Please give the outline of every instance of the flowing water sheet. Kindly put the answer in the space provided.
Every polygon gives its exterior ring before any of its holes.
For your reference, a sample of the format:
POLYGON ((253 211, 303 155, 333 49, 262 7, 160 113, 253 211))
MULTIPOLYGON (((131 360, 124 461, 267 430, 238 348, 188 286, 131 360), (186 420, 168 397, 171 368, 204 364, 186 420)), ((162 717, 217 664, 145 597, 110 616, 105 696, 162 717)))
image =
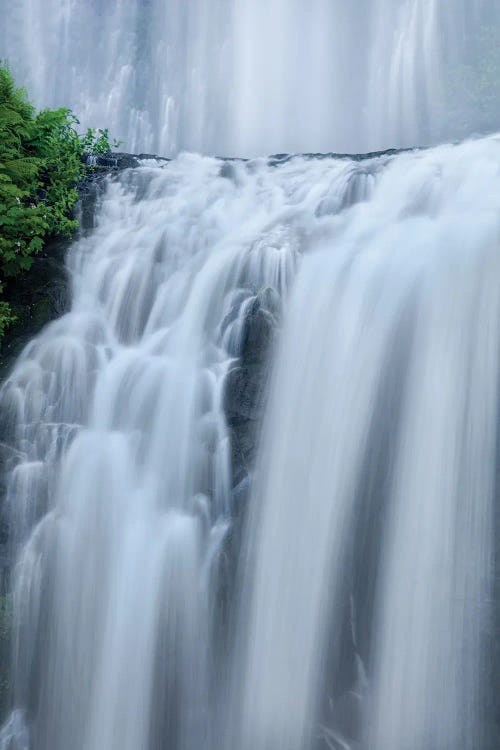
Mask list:
MULTIPOLYGON (((27 345, 1 390, 3 438, 9 450, 6 503, 13 556, 14 629, 11 714, 0 733, 1 750, 360 750, 494 750, 494 716, 494 562, 500 312, 500 140, 491 138, 456 146, 361 161, 302 157, 234 162, 184 155, 162 167, 149 163, 106 181, 96 211, 96 226, 73 245, 67 262, 72 281, 72 309, 27 345), (248 313, 264 298, 274 326, 285 308, 279 344, 271 346, 275 361, 252 497, 243 512, 236 500, 240 480, 227 392, 246 350, 248 313), (230 557, 236 583, 221 614, 222 564, 244 513, 244 542, 230 557)), ((252 389, 240 393, 246 415, 254 414, 252 389)))
MULTIPOLYGON (((85 126, 106 127, 132 151, 155 152, 165 156, 185 150, 228 156, 251 156, 280 152, 359 152, 418 145, 463 136, 458 127, 465 118, 467 134, 484 128, 481 111, 491 93, 486 86, 482 102, 468 100, 479 92, 451 85, 457 76, 468 78, 467 68, 484 46, 484 31, 500 21, 500 10, 496 0, 64 0, 1 0, 0 5, 0 59, 6 58, 39 106, 70 106, 85 126)), ((487 51, 494 63, 496 46, 487 51)))

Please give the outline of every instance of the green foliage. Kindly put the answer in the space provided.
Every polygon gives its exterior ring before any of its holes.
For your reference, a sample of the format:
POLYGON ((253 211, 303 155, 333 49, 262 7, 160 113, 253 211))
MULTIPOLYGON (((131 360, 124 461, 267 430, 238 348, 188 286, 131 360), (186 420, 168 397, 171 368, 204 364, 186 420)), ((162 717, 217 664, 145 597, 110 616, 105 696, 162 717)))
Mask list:
MULTIPOLYGON (((16 316, 13 312, 10 306, 7 302, 0 300, 0 340, 3 336, 5 331, 9 325, 16 321, 16 316)), ((0 286, 0 294, 4 288, 1 287, 0 286)))
POLYGON ((110 142, 108 130, 89 130, 82 137, 77 130, 78 121, 68 108, 49 109, 38 112, 27 99, 25 91, 17 87, 7 66, 0 62, 0 339, 6 328, 15 318, 7 302, 1 300, 4 282, 30 269, 35 254, 41 251, 47 238, 54 235, 70 236, 78 225, 72 214, 72 210, 78 198, 77 185, 87 170, 84 159, 85 154, 103 154, 120 145, 117 141, 110 142))
POLYGON ((114 139, 110 142, 108 129, 97 129, 89 128, 81 140, 84 149, 87 153, 96 154, 104 154, 108 153, 122 145, 122 141, 114 139))

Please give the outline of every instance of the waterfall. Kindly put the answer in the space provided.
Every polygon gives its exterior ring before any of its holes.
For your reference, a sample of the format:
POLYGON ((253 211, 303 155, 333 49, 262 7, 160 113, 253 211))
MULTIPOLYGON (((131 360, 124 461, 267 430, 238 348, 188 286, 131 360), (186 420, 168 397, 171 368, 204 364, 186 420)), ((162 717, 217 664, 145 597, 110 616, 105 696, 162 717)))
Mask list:
POLYGON ((479 42, 482 29, 500 18, 495 0, 228 0, 21 0, 12 4, 5 0, 1 7, 0 58, 6 58, 39 106, 70 106, 85 126, 106 127, 131 150, 171 155, 185 149, 210 154, 246 156, 286 152, 360 152, 400 146, 414 146, 457 137, 456 120, 466 116, 468 132, 485 127, 477 107, 468 100, 468 92, 449 90, 449 79, 470 57, 479 42), (450 105, 465 108, 450 119, 447 115, 450 105))
POLYGON ((382 167, 379 159, 366 164, 355 179, 357 200, 335 205, 311 234, 289 304, 274 375, 247 535, 244 573, 228 747, 265 750, 307 750, 314 748, 389 750, 468 750, 497 747, 492 715, 492 658, 494 563, 494 502, 497 498, 500 274, 500 174, 498 168, 499 138, 401 156, 382 167))
POLYGON ((224 387, 244 344, 245 321, 259 291, 285 289, 293 271, 298 243, 291 228, 289 243, 276 244, 287 188, 262 167, 233 166, 232 177, 224 176, 220 161, 186 156, 164 168, 146 165, 106 184, 95 230, 74 245, 68 261, 73 291, 72 311, 51 325, 26 348, 0 393, 5 432, 12 451, 7 499, 17 562, 14 573, 13 715, 0 736, 1 749, 25 749, 29 732, 33 750, 138 750, 142 748, 195 748, 209 745, 212 704, 211 662, 217 587, 217 565, 232 513, 232 471, 230 437, 224 409, 224 387))
POLYGON ((186 154, 166 164, 150 160, 105 181, 97 203, 95 225, 74 242, 67 260, 72 289, 72 308, 27 345, 0 391, 3 448, 9 448, 6 507, 9 516, 14 608, 12 712, 0 733, 1 750, 329 750, 492 750, 495 746, 493 707, 496 669, 491 658, 495 630, 494 581, 497 476, 500 274, 500 139, 493 137, 456 146, 368 159, 292 157, 229 162, 186 154), (284 309, 256 468, 250 453, 239 463, 257 425, 256 401, 270 370, 256 350, 275 335, 284 309), (245 504, 240 487, 254 476, 251 499, 245 504), (240 383, 238 419, 232 413, 235 383, 240 383))
POLYGON ((500 467, 500 150, 498 92, 500 5, 490 0, 0 0, 0 52, 38 107, 69 106, 84 127, 105 127, 137 155, 135 168, 92 174, 80 209, 86 218, 66 256, 70 308, 26 345, 0 386, 0 559, 0 651, 12 628, 7 716, 1 716, 0 750, 496 750, 500 745, 500 514, 498 507, 500 467))

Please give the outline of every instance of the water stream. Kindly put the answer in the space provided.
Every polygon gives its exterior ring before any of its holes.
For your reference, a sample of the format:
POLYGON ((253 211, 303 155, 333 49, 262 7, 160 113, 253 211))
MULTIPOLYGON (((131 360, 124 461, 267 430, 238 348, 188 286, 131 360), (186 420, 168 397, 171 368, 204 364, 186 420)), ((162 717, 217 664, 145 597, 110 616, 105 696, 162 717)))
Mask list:
POLYGON ((70 106, 85 126, 108 127, 130 152, 153 152, 166 156, 185 150, 228 156, 250 156, 287 152, 323 152, 358 153, 394 147, 421 145, 456 138, 461 118, 466 118, 469 133, 482 128, 481 108, 466 89, 456 91, 452 83, 458 74, 468 77, 463 68, 483 44, 481 31, 500 19, 500 8, 495 0, 232 0, 0 0, 0 58, 6 58, 39 106, 70 106))
MULTIPOLYGON (((1 750, 359 750, 494 750, 493 702, 495 674, 491 658, 495 611, 493 606, 500 324, 500 140, 494 137, 454 146, 365 160, 300 157, 229 162, 185 154, 169 163, 149 162, 105 181, 96 210, 95 227, 74 243, 67 259, 72 291, 71 310, 27 345, 0 392, 4 438, 11 450, 7 498, 13 554, 14 623, 12 713, 0 734, 1 750), (252 494, 243 511, 238 505, 239 470, 228 393, 238 371, 264 380, 273 369, 252 494), (257 303, 278 339, 263 362, 249 353, 249 321, 257 303), (230 554, 237 518, 244 519, 240 553, 230 554), (226 586, 224 563, 230 556, 234 586, 226 586), (227 603, 220 612, 221 591, 225 586, 227 603)), ((252 414, 254 380, 240 394, 244 413, 252 414)))

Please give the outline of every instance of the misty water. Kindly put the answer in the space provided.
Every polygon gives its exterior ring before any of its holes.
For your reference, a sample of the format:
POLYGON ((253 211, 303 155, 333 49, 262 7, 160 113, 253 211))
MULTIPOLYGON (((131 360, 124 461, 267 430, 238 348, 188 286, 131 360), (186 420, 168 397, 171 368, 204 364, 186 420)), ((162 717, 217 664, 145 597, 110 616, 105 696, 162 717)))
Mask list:
POLYGON ((39 104, 71 104, 85 123, 104 123, 132 149, 174 155, 172 161, 142 157, 136 167, 106 175, 84 201, 85 222, 66 255, 70 308, 26 345, 0 388, 1 445, 5 471, 2 516, 8 526, 13 613, 9 712, 0 733, 0 750, 495 750, 500 742, 498 551, 500 328, 500 135, 482 135, 457 144, 359 157, 333 156, 332 151, 368 151, 453 138, 443 107, 448 67, 473 59, 473 32, 496 18, 493 2, 412 0, 226 2, 27 0, 0 7, 0 51, 29 85, 39 104), (214 153, 253 158, 220 159, 214 153))
POLYGON ((456 79, 469 76, 464 67, 484 50, 484 29, 500 23, 500 8, 495 0, 15 0, 2 0, 0 7, 0 57, 5 57, 40 106, 70 106, 85 125, 106 127, 133 152, 152 152, 167 156, 184 149, 220 156, 252 156, 288 152, 364 152, 455 139, 463 118, 470 133, 482 130, 481 108, 467 89, 455 91, 456 79))

